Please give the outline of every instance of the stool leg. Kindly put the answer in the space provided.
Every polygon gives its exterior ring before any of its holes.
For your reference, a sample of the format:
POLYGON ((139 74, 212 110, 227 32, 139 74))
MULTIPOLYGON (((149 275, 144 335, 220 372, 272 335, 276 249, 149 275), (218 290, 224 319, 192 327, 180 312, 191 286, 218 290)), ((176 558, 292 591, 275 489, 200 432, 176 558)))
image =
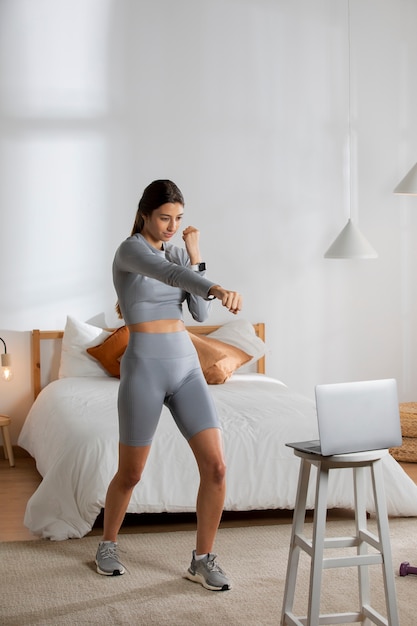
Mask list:
POLYGON ((299 559, 300 553, 300 548, 296 543, 296 537, 302 533, 305 521, 306 504, 310 473, 311 464, 303 459, 301 459, 297 491, 296 502, 293 515, 293 520, 285 585, 281 621, 281 626, 286 625, 286 612, 292 612, 293 608, 299 559))
POLYGON ((319 626, 320 614, 321 589, 323 565, 327 508, 327 499, 329 470, 320 463, 317 469, 317 476, 315 506, 312 543, 313 548, 310 575, 310 584, 307 623, 311 626, 319 626))
POLYGON ((399 626, 399 622, 396 598, 395 581, 392 563, 390 537, 383 476, 382 460, 380 459, 372 463, 371 469, 375 503, 376 514, 379 536, 383 558, 383 573, 388 620, 389 626, 399 626))
POLYGON ((13 451, 10 438, 9 430, 8 426, 2 426, 1 428, 4 446, 4 448, 5 458, 9 460, 9 464, 13 467, 15 464, 13 451))
MULTIPOLYGON (((366 541, 360 540, 361 532, 367 530, 366 502, 364 485, 366 484, 366 477, 365 473, 367 469, 366 467, 358 467, 353 469, 354 487, 356 537, 358 538, 357 555, 363 555, 368 553, 368 545, 366 541)), ((363 613, 363 607, 370 604, 370 592, 369 569, 368 565, 358 565, 358 572, 359 594, 361 612, 363 613)))
POLYGON ((8 460, 9 459, 7 446, 6 443, 6 426, 1 426, 0 429, 1 429, 3 444, 4 455, 6 460, 8 460))

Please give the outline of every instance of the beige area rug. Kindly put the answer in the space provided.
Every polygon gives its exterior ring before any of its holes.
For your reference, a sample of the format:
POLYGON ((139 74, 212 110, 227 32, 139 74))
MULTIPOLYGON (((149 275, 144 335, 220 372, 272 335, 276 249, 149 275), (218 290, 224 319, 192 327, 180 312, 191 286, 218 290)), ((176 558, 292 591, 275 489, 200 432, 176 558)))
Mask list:
MULTIPOLYGON (((93 561, 97 544, 97 536, 60 542, 38 541, 0 543, 2 573, 0 587, 0 622, 3 626, 64 625, 160 625, 179 626, 244 625, 265 626, 279 624, 291 528, 290 524, 221 529, 216 544, 219 561, 233 581, 233 589, 226 592, 211 592, 183 578, 184 569, 188 566, 194 541, 194 531, 120 535, 123 562, 129 571, 121 577, 106 577, 96 574, 93 561)), ((417 622, 417 576, 398 577, 398 567, 403 560, 417 565, 417 519, 390 519, 390 530, 401 626, 415 626, 417 622)), ((324 570, 323 575, 322 612, 350 611, 358 608, 356 567, 339 570, 324 570)), ((309 558, 303 554, 300 562, 299 587, 297 591, 297 614, 305 614, 308 585, 309 558)), ((381 566, 371 566, 372 605, 385 615, 381 566)), ((329 522, 327 535, 345 536, 353 533, 353 520, 329 522)), ((372 520, 369 528, 376 528, 372 520)))

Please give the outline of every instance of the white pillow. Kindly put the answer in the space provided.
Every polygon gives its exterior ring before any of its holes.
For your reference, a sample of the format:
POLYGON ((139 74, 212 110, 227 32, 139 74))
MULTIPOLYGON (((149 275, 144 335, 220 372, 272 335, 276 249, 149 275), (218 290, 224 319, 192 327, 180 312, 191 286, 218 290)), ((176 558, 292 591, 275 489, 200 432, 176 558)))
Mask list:
POLYGON ((99 362, 87 353, 85 349, 101 344, 111 333, 100 328, 80 321, 71 316, 67 316, 67 319, 62 342, 61 357, 58 378, 73 377, 89 377, 109 375, 107 371, 101 366, 99 362))
POLYGON ((214 338, 239 348, 254 358, 237 371, 239 372, 248 366, 254 363, 264 356, 267 350, 266 345, 256 334, 253 325, 245 319, 239 318, 239 319, 231 321, 223 325, 218 329, 207 336, 214 338))

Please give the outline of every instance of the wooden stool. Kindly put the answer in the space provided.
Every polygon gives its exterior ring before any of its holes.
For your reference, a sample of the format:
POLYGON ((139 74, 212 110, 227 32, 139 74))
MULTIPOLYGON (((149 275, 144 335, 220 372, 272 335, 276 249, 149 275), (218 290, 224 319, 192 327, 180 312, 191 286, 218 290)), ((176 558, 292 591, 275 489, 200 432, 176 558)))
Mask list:
POLYGON ((382 457, 387 454, 387 450, 382 450, 331 456, 327 457, 293 450, 301 459, 297 496, 294 513, 281 621, 281 625, 302 626, 317 626, 321 624, 344 624, 368 620, 379 625, 399 626, 396 597, 382 469, 382 457), (355 501, 355 517, 356 535, 352 537, 325 538, 325 532, 327 509, 327 497, 329 470, 338 468, 353 468, 355 501), (349 613, 337 613, 320 615, 322 569, 357 566, 359 586, 359 610, 349 613), (308 609, 307 616, 297 617, 293 614, 293 609, 299 558, 301 549, 311 557, 308 609), (368 565, 382 564, 386 605, 388 620, 370 606, 370 590, 368 565), (303 533, 305 521, 307 495, 311 466, 317 466, 316 491, 312 541, 308 540, 303 533), (365 490, 366 468, 370 469, 371 473, 378 531, 378 537, 367 529, 365 490), (357 548, 356 555, 332 558, 324 558, 324 548, 345 548, 353 546, 357 548), (368 553, 368 545, 372 546, 376 552, 368 553))
POLYGON ((12 448, 9 430, 9 426, 11 423, 11 418, 5 415, 0 415, 0 426, 2 434, 3 440, 3 444, 5 459, 8 459, 11 467, 15 466, 13 450, 12 448))

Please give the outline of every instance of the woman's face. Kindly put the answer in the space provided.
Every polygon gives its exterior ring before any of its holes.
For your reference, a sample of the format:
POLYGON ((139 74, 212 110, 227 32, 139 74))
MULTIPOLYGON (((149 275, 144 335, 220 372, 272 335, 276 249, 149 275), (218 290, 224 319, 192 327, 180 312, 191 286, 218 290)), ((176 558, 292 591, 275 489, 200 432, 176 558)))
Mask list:
POLYGON ((160 249, 163 243, 169 241, 176 233, 180 225, 183 215, 184 207, 179 203, 165 203, 153 211, 150 216, 144 216, 144 226, 141 233, 145 239, 155 247, 160 249))

